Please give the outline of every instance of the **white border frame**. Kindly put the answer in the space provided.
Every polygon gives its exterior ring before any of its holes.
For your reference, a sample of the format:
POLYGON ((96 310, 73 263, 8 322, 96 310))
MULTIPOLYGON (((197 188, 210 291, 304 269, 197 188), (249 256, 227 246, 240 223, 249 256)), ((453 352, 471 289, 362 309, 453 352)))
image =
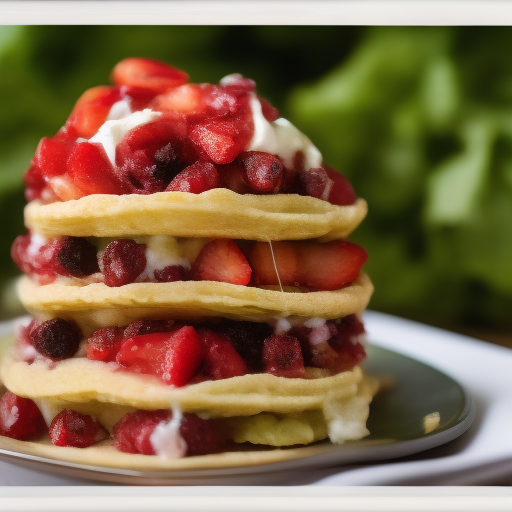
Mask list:
MULTIPOLYGON (((237 0, 85 1, 0 0, 0 23, 4 25, 114 24, 237 25, 512 25, 512 3, 508 0, 237 0)), ((503 511, 512 509, 512 487, 357 487, 176 487, 158 488, 136 487, 2 487, 0 491, 0 510, 11 511, 51 510, 55 512, 72 510, 76 512, 88 511, 129 512, 136 510, 230 511, 249 510, 260 511, 266 508, 275 511, 342 510, 347 511, 428 511, 432 510, 455 511, 503 511)))
POLYGON ((160 0, 134 1, 102 0, 90 1, 76 0, 66 1, 16 0, 10 1, 0 0, 1 24, 128 24, 149 25, 156 24, 195 25, 266 25, 456 25, 512 25, 512 3, 508 0, 215 0, 160 0))

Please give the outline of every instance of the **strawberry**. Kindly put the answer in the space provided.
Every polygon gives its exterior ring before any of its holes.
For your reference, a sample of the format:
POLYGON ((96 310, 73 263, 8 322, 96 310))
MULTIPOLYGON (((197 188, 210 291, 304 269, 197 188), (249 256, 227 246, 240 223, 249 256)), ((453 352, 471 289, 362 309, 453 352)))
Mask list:
POLYGON ((187 74, 173 67, 155 60, 143 58, 127 58, 118 63, 114 68, 111 75, 111 79, 115 84, 125 86, 146 88, 158 93, 163 92, 171 88, 185 84, 188 80, 187 74))
POLYGON ((132 283, 136 280, 146 267, 147 262, 146 255, 146 244, 137 244, 134 240, 128 239, 121 239, 110 242, 105 249, 101 257, 101 266, 104 276, 104 281, 107 286, 112 287, 117 287, 132 283))
POLYGON ((194 328, 186 325, 173 333, 158 333, 135 336, 124 341, 116 357, 117 364, 130 371, 157 376, 168 384, 179 387, 187 384, 194 374, 203 357, 204 349, 194 328))
POLYGON ((240 285, 246 285, 250 282, 252 270, 247 260, 234 241, 227 239, 215 239, 204 246, 197 257, 192 266, 191 271, 192 278, 195 280, 217 281, 240 285))
POLYGON ((341 288, 356 279, 362 266, 367 258, 367 254, 359 245, 342 240, 325 243, 303 242, 272 242, 272 247, 274 252, 275 266, 269 244, 264 242, 256 242, 248 252, 248 258, 253 274, 253 284, 258 285, 279 285, 278 275, 282 286, 301 286, 316 290, 335 290, 341 288))
POLYGON ((356 201, 357 197, 352 186, 346 178, 342 174, 327 166, 323 166, 329 178, 332 180, 333 184, 328 197, 328 202, 335 205, 351 205, 356 201))
POLYGON ((203 192, 220 186, 220 179, 219 174, 214 164, 207 162, 196 162, 179 173, 171 182, 167 187, 165 191, 178 191, 199 194, 203 192))
POLYGON ((40 171, 42 176, 46 178, 65 174, 66 170, 66 163, 69 157, 71 151, 76 142, 77 135, 70 130, 62 129, 53 137, 49 138, 43 137, 39 143, 34 158, 33 163, 40 171))
POLYGON ((246 171, 242 164, 236 160, 229 164, 218 166, 222 186, 239 194, 245 194, 254 192, 253 188, 249 184, 246 171))
POLYGON ((299 340, 295 337, 284 334, 276 334, 265 339, 263 349, 262 355, 266 373, 281 377, 292 378, 301 378, 305 376, 305 370, 301 347, 299 340))
POLYGON ((356 279, 367 258, 367 253, 363 248, 351 242, 344 240, 338 240, 323 244, 313 243, 304 243, 298 244, 298 256, 300 261, 301 271, 300 284, 315 290, 335 290, 347 285, 356 279))
POLYGON ((94 194, 121 194, 127 192, 127 189, 123 186, 115 175, 114 170, 101 145, 87 142, 82 142, 75 145, 67 161, 67 172, 71 181, 76 188, 80 191, 82 196, 94 194))
POLYGON ((205 350, 205 353, 203 362, 202 373, 210 379, 217 380, 244 375, 248 373, 247 367, 243 359, 237 352, 229 338, 213 331, 206 329, 200 329, 198 332, 199 338, 205 350))
POLYGON ((149 106, 152 110, 159 111, 166 113, 178 113, 187 116, 191 114, 199 114, 205 108, 204 97, 204 91, 198 84, 187 84, 171 89, 155 97, 149 106))
POLYGON ((35 403, 30 399, 21 397, 9 391, 5 391, 0 400, 0 435, 20 440, 31 440, 39 437, 46 431, 46 425, 42 415, 35 403))
POLYGON ((248 257, 249 263, 252 269, 252 276, 253 282, 256 286, 265 285, 278 285, 280 280, 282 286, 294 286, 299 279, 301 270, 295 243, 278 241, 269 243, 265 242, 257 242, 253 244, 248 253, 248 257))
POLYGON ((123 340, 123 328, 119 327, 107 327, 96 331, 86 340, 87 354, 87 358, 91 360, 96 360, 108 362, 114 361, 123 340))
POLYGON ((72 410, 65 409, 56 415, 51 424, 49 429, 49 433, 51 441, 54 445, 82 448, 95 444, 109 437, 109 433, 102 425, 89 415, 79 413, 72 410))
POLYGON ((96 133, 101 125, 105 122, 113 104, 122 99, 122 96, 119 87, 105 86, 99 86, 86 90, 76 103, 66 123, 66 127, 74 129, 79 137, 90 138, 96 133))

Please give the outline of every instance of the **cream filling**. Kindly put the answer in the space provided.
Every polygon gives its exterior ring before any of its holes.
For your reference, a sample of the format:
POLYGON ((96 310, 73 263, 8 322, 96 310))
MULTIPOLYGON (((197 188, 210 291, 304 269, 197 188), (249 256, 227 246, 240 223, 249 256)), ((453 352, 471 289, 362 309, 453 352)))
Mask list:
POLYGON ((179 432, 182 420, 182 413, 178 406, 172 406, 172 419, 168 422, 163 422, 159 423, 153 432, 150 437, 150 442, 155 452, 155 454, 165 459, 175 459, 185 457, 188 445, 179 432))

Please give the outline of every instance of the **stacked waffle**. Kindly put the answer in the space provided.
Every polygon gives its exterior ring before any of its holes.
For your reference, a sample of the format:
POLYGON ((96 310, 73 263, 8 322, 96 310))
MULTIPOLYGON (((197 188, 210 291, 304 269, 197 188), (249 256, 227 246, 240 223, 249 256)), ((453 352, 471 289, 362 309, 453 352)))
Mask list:
POLYGON ((7 390, 0 400, 0 433, 30 443, 32 451, 54 457, 122 467, 161 467, 192 460, 205 464, 235 464, 240 453, 254 452, 254 464, 263 457, 286 458, 293 450, 280 449, 327 439, 337 444, 367 436, 365 424, 376 384, 359 369, 365 356, 362 314, 372 294, 372 284, 361 268, 367 256, 363 249, 345 239, 365 217, 367 207, 341 175, 323 165, 318 149, 254 92, 254 82, 232 74, 216 86, 187 84, 187 75, 166 65, 142 59, 127 59, 114 68, 114 85, 91 89, 81 97, 63 129, 54 138, 42 140, 26 177, 28 205, 24 215, 29 234, 17 238, 12 250, 14 259, 26 274, 19 286, 21 300, 34 317, 19 328, 14 343, 3 348, 0 377, 7 390))

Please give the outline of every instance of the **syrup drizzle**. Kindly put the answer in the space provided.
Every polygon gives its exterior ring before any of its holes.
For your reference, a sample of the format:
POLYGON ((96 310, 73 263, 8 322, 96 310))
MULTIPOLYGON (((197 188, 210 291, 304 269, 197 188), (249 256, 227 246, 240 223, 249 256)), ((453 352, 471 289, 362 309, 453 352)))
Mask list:
POLYGON ((269 239, 269 244, 274 267, 279 284, 281 292, 284 292, 279 274, 276 263, 273 248, 272 243, 269 239))

